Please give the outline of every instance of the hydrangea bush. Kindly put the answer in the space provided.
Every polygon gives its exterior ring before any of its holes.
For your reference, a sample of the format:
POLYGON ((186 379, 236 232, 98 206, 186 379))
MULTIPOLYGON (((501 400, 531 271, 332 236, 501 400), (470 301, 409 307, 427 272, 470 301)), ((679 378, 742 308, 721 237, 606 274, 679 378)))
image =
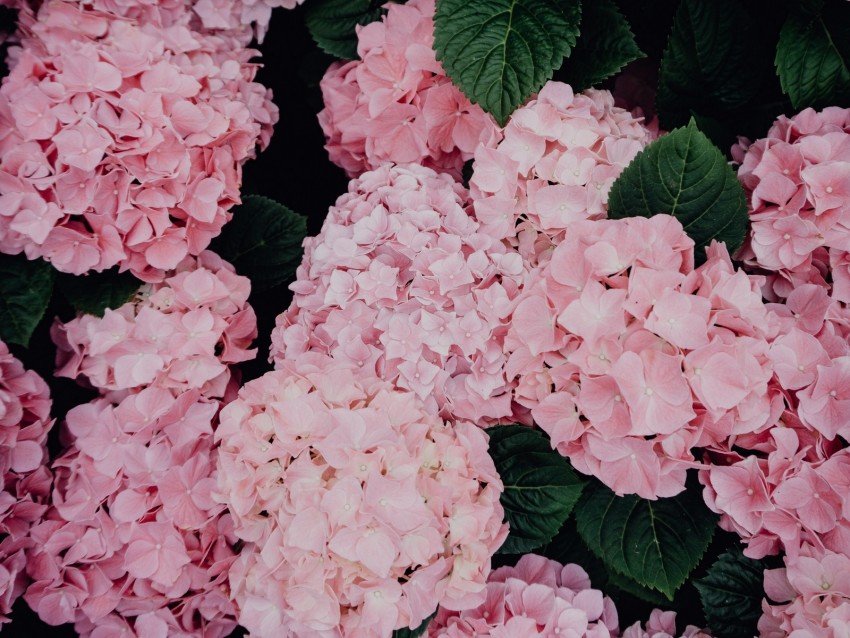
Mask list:
POLYGON ((125 638, 265 636, 279 638, 556 638, 847 638, 850 621, 850 153, 849 3, 844 0, 790 3, 683 0, 646 8, 623 0, 309 0, 0 0, 0 466, 0 626, 15 634, 125 638))

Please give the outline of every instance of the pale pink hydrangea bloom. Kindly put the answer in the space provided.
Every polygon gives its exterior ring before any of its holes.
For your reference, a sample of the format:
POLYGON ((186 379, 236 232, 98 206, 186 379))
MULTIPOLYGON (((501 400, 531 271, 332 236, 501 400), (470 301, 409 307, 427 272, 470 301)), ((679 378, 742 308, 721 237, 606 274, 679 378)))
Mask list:
POLYGON ((419 626, 439 605, 448 609, 468 609, 484 601, 491 556, 508 535, 499 498, 503 488, 487 449, 487 437, 481 429, 463 420, 450 425, 427 411, 413 392, 400 391, 377 377, 316 354, 307 353, 241 388, 238 398, 223 409, 216 438, 219 443, 218 485, 235 522, 236 534, 246 543, 230 572, 232 592, 240 611, 239 622, 256 636, 389 638, 394 629, 419 626))
POLYGON ((204 29, 238 32, 246 25, 253 24, 258 42, 262 43, 267 31, 271 16, 272 9, 279 7, 291 9, 304 2, 304 0, 192 0, 192 9, 199 18, 204 29))
MULTIPOLYGON (((598 590, 592 589, 590 580, 583 568, 575 564, 564 565, 535 554, 525 554, 514 567, 503 567, 493 571, 488 580, 485 601, 476 608, 459 612, 441 608, 436 617, 428 626, 428 638, 533 638, 539 636, 550 638, 607 638, 620 636, 617 611, 613 601, 598 590)), ((652 612, 645 629, 638 622, 623 631, 622 638, 671 638, 676 635, 675 612, 663 612, 657 609, 652 612)), ((688 626, 680 638, 710 638, 709 634, 693 626, 688 626)))
MULTIPOLYGON (((64 30, 73 31, 86 24, 92 25, 91 16, 126 19, 139 24, 149 24, 162 29, 180 25, 197 32, 205 32, 233 38, 234 48, 247 47, 255 36, 261 44, 268 29, 272 9, 278 7, 292 9, 305 0, 60 0, 82 18, 75 25, 73 21, 61 24, 54 12, 49 19, 64 30)), ((7 6, 32 12, 57 0, 0 0, 0 6, 7 6)))
POLYGON ((162 283, 143 285, 135 299, 116 309, 107 309, 101 318, 86 313, 66 323, 56 322, 50 331, 57 346, 57 375, 79 380, 100 390, 119 396, 149 386, 180 392, 196 388, 206 397, 224 397, 232 378, 229 365, 253 358, 257 352, 249 347, 257 333, 255 313, 247 301, 250 291, 250 281, 245 277, 235 274, 232 266, 210 251, 204 251, 198 258, 186 257, 162 283))
POLYGON ((768 341, 777 328, 759 295, 760 280, 735 270, 723 245, 714 243, 707 251, 708 261, 694 271, 692 242, 675 218, 659 214, 651 218, 576 221, 519 300, 505 343, 508 378, 518 377, 515 400, 529 408, 535 422, 550 435, 551 443, 581 472, 594 475, 619 494, 635 493, 645 498, 673 496, 684 489, 686 469, 701 466, 691 451, 770 426, 779 417, 780 399, 767 392, 772 369, 768 354, 768 341))
POLYGON ((569 636, 575 638, 606 638, 619 635, 618 615, 613 601, 598 590, 592 589, 588 575, 579 565, 571 564, 565 566, 536 554, 525 554, 514 567, 502 567, 492 572, 487 584, 485 601, 475 608, 461 612, 440 608, 436 617, 428 626, 428 638, 520 638, 569 636))
POLYGON ((534 265, 547 259, 554 245, 563 240, 567 228, 576 221, 606 217, 608 191, 622 170, 651 139, 649 132, 630 112, 614 106, 613 96, 607 91, 592 90, 576 95, 568 85, 558 82, 548 82, 535 99, 514 112, 504 131, 504 138, 496 149, 482 146, 476 151, 470 187, 476 216, 485 231, 516 246, 528 264, 534 265))
POLYGON ((277 364, 313 349, 416 393, 429 410, 447 418, 462 418, 481 424, 515 419, 505 367, 507 360, 502 345, 524 274, 521 258, 501 242, 480 231, 479 224, 465 212, 466 191, 449 177, 418 165, 384 166, 351 182, 349 189, 330 210, 319 236, 305 240, 305 255, 292 288, 295 294, 291 307, 278 317, 271 352, 277 364))
POLYGON ((765 295, 772 299, 781 301, 802 284, 814 284, 825 288, 831 297, 845 304, 850 302, 850 247, 846 243, 850 230, 850 109, 831 107, 819 112, 809 108, 790 118, 781 115, 766 136, 747 147, 745 142, 732 150, 741 164, 738 175, 748 193, 752 223, 748 238, 739 255, 749 265, 769 274, 765 295))
POLYGON ((8 621, 12 606, 25 587, 26 550, 31 546, 30 528, 46 512, 51 483, 51 475, 45 464, 47 459, 46 440, 53 421, 50 417, 51 400, 48 387, 41 377, 33 371, 25 370, 21 362, 10 353, 5 343, 0 340, 0 473, 3 483, 0 493, 0 625, 8 621))
POLYGON ((846 638, 850 624, 850 559, 846 553, 836 553, 808 545, 801 555, 786 562, 786 568, 765 571, 765 592, 768 598, 778 604, 771 605, 768 600, 764 600, 762 605, 764 613, 759 622, 759 635, 763 638, 782 638, 789 636, 796 638, 812 637, 823 638, 846 638))
MULTIPOLYGON (((639 622, 625 629, 622 634, 622 638, 673 638, 677 636, 676 625, 676 612, 655 609, 651 613, 644 629, 639 622)), ((705 630, 689 624, 679 638, 711 638, 710 634, 705 630)))
POLYGON ((266 146, 278 113, 264 87, 252 81, 257 65, 248 62, 253 52, 234 46, 232 39, 190 32, 185 26, 162 27, 115 18, 103 12, 83 11, 75 3, 57 1, 45 5, 25 36, 13 68, 0 91, 0 251, 48 259, 57 269, 76 274, 118 266, 152 282, 190 255, 201 253, 230 217, 229 208, 239 201, 242 163, 254 155, 256 143, 266 146))
POLYGON ((192 390, 179 394, 153 385, 116 403, 100 398, 69 411, 65 428, 66 451, 52 464, 56 476, 50 511, 31 531, 32 547, 27 553, 27 573, 33 582, 23 597, 43 621, 51 625, 73 623, 81 636, 137 636, 144 638, 168 636, 225 637, 236 627, 236 612, 227 587, 228 570, 235 558, 232 520, 212 496, 216 483, 212 433, 220 403, 192 390))
POLYGON ((478 145, 492 146, 498 141, 499 129, 492 117, 467 99, 445 74, 433 51, 433 30, 434 0, 412 0, 404 4, 388 3, 386 17, 358 29, 358 52, 360 60, 332 64, 321 83, 325 109, 319 113, 319 120, 326 137, 330 159, 354 177, 383 163, 420 163, 459 178, 464 162, 471 159, 478 145))

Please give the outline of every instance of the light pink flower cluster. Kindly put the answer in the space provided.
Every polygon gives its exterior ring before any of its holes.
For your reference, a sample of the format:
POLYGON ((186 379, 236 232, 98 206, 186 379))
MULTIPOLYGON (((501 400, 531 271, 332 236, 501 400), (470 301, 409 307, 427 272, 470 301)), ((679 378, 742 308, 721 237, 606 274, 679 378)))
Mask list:
POLYGON ((70 2, 54 1, 43 6, 36 21, 28 26, 13 67, 0 92, 0 251, 48 259, 57 269, 76 274, 118 266, 152 282, 187 256, 200 254, 229 218, 228 209, 239 200, 242 163, 253 156, 256 144, 266 145, 278 115, 267 89, 252 81, 257 67, 248 61, 254 52, 235 46, 233 39, 192 32, 184 26, 161 27, 151 23, 136 23, 70 2))
POLYGON ((197 636, 225 636, 236 626, 236 614, 227 583, 228 569, 235 558, 232 519, 212 497, 216 483, 213 433, 224 394, 234 395, 228 365, 254 356, 247 348, 257 329, 253 311, 247 304, 250 282, 215 254, 206 251, 197 258, 188 257, 161 283, 144 285, 135 300, 99 318, 87 315, 54 327, 53 335, 59 346, 60 376, 80 377, 101 392, 101 397, 70 410, 63 433, 66 450, 52 465, 56 476, 50 511, 32 533, 34 544, 27 557, 27 572, 34 582, 24 595, 27 602, 49 625, 73 622, 80 635, 197 636))
POLYGON ((394 629, 419 626, 439 605, 448 609, 465 609, 483 602, 491 556, 508 535, 499 499, 502 486, 487 449, 487 435, 471 423, 459 421, 452 426, 426 411, 413 393, 398 390, 379 378, 309 352, 241 388, 238 398, 223 409, 219 430, 219 486, 235 521, 237 535, 247 542, 231 571, 231 588, 240 610, 239 622, 255 636, 326 637, 330 636, 389 637, 394 629))
POLYGON ((231 520, 211 497, 215 487, 212 432, 219 402, 202 397, 197 390, 176 395, 153 385, 116 403, 102 398, 70 410, 66 424, 67 451, 54 462, 55 482, 51 508, 44 520, 31 530, 33 545, 27 556, 27 573, 33 580, 23 597, 44 622, 53 625, 73 622, 80 636, 159 636, 227 636, 236 626, 236 613, 227 588, 227 572, 235 557, 231 520))
POLYGON ((54 423, 50 416, 51 401, 48 387, 41 377, 33 371, 25 370, 21 362, 10 353, 5 343, 0 340, 0 475, 3 481, 0 497, 0 624, 7 622, 12 605, 22 592, 26 583, 25 571, 26 561, 25 551, 33 544, 29 536, 31 526, 40 519, 46 509, 51 485, 51 475, 45 464, 47 459, 46 442, 48 431, 54 423))
POLYGON ((850 451, 846 444, 850 431, 850 317, 847 308, 850 292, 850 255, 847 244, 850 224, 850 109, 829 108, 819 113, 808 109, 791 118, 780 117, 765 139, 735 151, 742 164, 738 173, 751 199, 752 230, 741 255, 753 270, 767 275, 764 295, 781 303, 767 304, 779 329, 767 352, 774 372, 770 383, 772 395, 780 400, 781 419, 766 431, 740 436, 710 450, 711 464, 700 475, 707 505, 721 515, 721 527, 739 534, 747 546, 746 555, 756 558, 781 552, 787 568, 766 574, 765 587, 769 598, 785 604, 771 607, 766 601, 760 627, 764 636, 778 636, 800 631, 800 635, 843 636, 850 616, 850 590, 833 577, 850 563, 850 451))
POLYGON ((232 266, 210 251, 204 251, 198 258, 188 257, 161 283, 143 285, 135 299, 114 310, 108 308, 102 317, 86 314, 65 323, 57 322, 51 330, 57 347, 57 376, 79 379, 96 388, 120 395, 151 386, 179 393, 188 390, 199 390, 207 397, 223 397, 231 380, 229 365, 253 358, 257 352, 248 349, 257 333, 255 313, 247 303, 250 292, 250 280, 235 273, 232 266))
POLYGON ((781 115, 765 137, 746 148, 740 146, 733 150, 741 165, 737 174, 748 192, 751 209, 751 228, 748 239, 740 254, 746 263, 770 274, 765 294, 772 299, 784 299, 802 284, 814 284, 825 288, 832 298, 845 304, 850 302, 850 247, 846 243, 850 230, 850 109, 831 107, 819 112, 809 108, 790 118, 781 115))
POLYGON ((254 24, 256 36, 259 42, 263 42, 271 17, 272 9, 279 7, 291 9, 304 2, 304 0, 193 0, 193 11, 199 17, 204 28, 214 30, 223 30, 235 32, 243 29, 245 25, 254 24))
POLYGON ((385 162, 404 163, 420 163, 459 178, 465 161, 471 159, 478 144, 492 146, 498 141, 499 129, 492 117, 467 99, 445 74, 433 51, 433 30, 434 0, 412 0, 404 4, 389 3, 383 20, 368 24, 358 30, 358 53, 361 59, 343 64, 333 63, 321 83, 325 109, 319 113, 319 121, 325 134, 331 161, 344 168, 350 176, 356 176, 385 162))
MULTIPOLYGON (((676 626, 676 612, 655 609, 651 612, 650 617, 646 624, 645 629, 639 622, 625 629, 622 634, 622 638, 672 638, 677 635, 676 626)), ((689 624, 679 638, 712 638, 707 631, 689 624)))
POLYGON ((493 571, 487 583, 486 600, 474 609, 459 612, 441 608, 436 617, 428 626, 428 637, 433 638, 475 638, 479 637, 508 638, 529 638, 539 636, 558 636, 606 638, 619 634, 618 614, 613 601, 598 590, 592 589, 590 580, 583 568, 574 564, 564 565, 535 554, 525 554, 514 567, 502 567, 493 571))
MULTIPOLYGON (((485 601, 474 609, 458 612, 441 608, 436 617, 428 626, 428 638, 533 638, 539 636, 551 638, 605 638, 620 636, 617 611, 612 600, 600 591, 591 588, 591 582, 583 568, 575 564, 564 565, 534 554, 525 554, 514 567, 502 567, 492 572, 488 581, 485 601)), ((654 609, 644 630, 640 623, 635 623, 622 633, 623 638, 670 638, 676 635, 675 612, 663 612, 654 609)), ((693 626, 688 626, 681 638, 710 638, 708 634, 693 626)))
POLYGON ((550 81, 541 90, 537 98, 515 111, 504 131, 504 138, 497 148, 479 147, 476 153, 470 185, 475 214, 485 231, 518 247, 523 259, 533 266, 547 259, 553 246, 562 241, 567 228, 577 220, 605 218, 608 191, 622 170, 650 140, 649 133, 638 118, 615 106, 612 95, 606 91, 589 90, 576 96, 568 85, 550 81))
POLYGON ((686 469, 699 466, 691 450, 768 427, 779 415, 767 389, 772 370, 767 353, 769 332, 775 329, 759 293, 759 280, 734 269, 722 244, 711 245, 705 265, 693 270, 693 243, 675 218, 661 214, 650 218, 574 221, 564 241, 555 248, 549 262, 540 269, 537 283, 528 286, 515 310, 504 347, 509 351, 508 376, 518 376, 516 400, 532 410, 533 420, 550 435, 552 443, 579 471, 594 475, 619 494, 635 493, 645 498, 669 497, 684 489, 686 469))
POLYGON ((771 394, 779 402, 780 418, 773 428, 759 433, 741 435, 713 447, 710 464, 699 476, 705 486, 704 497, 710 508, 721 514, 720 527, 737 533, 747 545, 746 554, 754 558, 781 552, 790 558, 796 557, 807 544, 850 556, 850 450, 844 442, 850 434, 850 346, 846 340, 836 339, 835 343, 843 342, 841 357, 830 353, 818 339, 797 327, 785 327, 770 345, 767 354, 776 375, 770 382, 771 394))
POLYGON ((304 258, 291 289, 296 293, 291 307, 278 318, 271 351, 277 363, 296 358, 308 350, 319 351, 416 393, 429 409, 447 418, 464 418, 480 424, 513 418, 510 386, 505 375, 506 357, 502 345, 522 279, 523 267, 520 256, 480 230, 476 221, 465 212, 466 191, 448 176, 417 165, 397 166, 386 165, 351 182, 349 190, 329 212, 320 235, 306 240, 304 258))
POLYGON ((793 560, 788 560, 786 568, 765 571, 765 591, 769 599, 781 604, 771 606, 766 599, 763 603, 764 614, 759 621, 759 635, 763 638, 806 637, 811 636, 821 638, 845 638, 850 626, 850 560, 846 553, 836 553, 810 546, 805 553, 793 560))

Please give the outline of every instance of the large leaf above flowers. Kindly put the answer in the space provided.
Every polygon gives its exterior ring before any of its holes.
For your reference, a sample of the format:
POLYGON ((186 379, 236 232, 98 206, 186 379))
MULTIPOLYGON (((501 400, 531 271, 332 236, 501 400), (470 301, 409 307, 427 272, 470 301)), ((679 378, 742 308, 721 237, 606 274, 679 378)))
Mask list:
POLYGON ((705 260, 704 248, 713 240, 724 241, 731 255, 743 242, 748 222, 747 206, 744 191, 723 155, 696 126, 692 119, 688 126, 677 129, 653 142, 637 155, 613 184, 609 196, 609 217, 616 219, 635 216, 649 217, 658 214, 675 215, 696 245, 695 257, 698 264, 705 260))
POLYGON ((560 454, 553 450, 544 434, 526 425, 493 426, 487 430, 490 437, 490 452, 504 485, 504 490, 501 500, 510 529, 509 536, 499 551, 506 554, 516 554, 531 551, 547 543, 556 535, 581 495, 585 483, 575 473, 567 461, 560 454))
POLYGON ((576 43, 581 17, 581 0, 438 0, 435 18, 434 48, 448 75, 470 100, 479 104, 503 126, 512 112, 549 79, 576 43))
POLYGON ((611 568, 643 585, 660 591, 670 599, 700 561, 712 538, 715 525, 715 516, 705 506, 699 493, 685 491, 674 497, 652 501, 631 495, 619 496, 600 483, 589 485, 576 509, 578 532, 589 548, 611 568))
POLYGON ((850 101, 850 4, 845 0, 810 0, 794 8, 783 26, 777 48, 775 63, 783 89, 789 96, 795 108, 813 107, 818 108, 850 101))
POLYGON ((0 255, 0 339, 7 342, 27 346, 36 326, 44 315, 53 292, 54 270, 49 264, 41 260, 30 261, 23 255, 12 256, 0 255))

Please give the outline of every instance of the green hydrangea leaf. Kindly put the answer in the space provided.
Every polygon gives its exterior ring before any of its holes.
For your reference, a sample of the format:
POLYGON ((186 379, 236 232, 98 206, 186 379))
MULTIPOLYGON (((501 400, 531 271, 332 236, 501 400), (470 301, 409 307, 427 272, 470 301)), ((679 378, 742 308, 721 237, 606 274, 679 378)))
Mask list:
POLYGON ((677 217, 696 245, 696 261, 701 264, 705 259, 703 248, 714 239, 724 242, 731 255, 740 247, 745 236, 749 217, 743 188, 723 155, 697 127, 692 119, 689 124, 657 139, 637 155, 613 184, 609 196, 609 217, 615 219, 638 216, 650 217, 656 214, 669 214, 677 217))
POLYGON ((770 72, 770 58, 760 39, 754 21, 739 0, 683 0, 679 6, 661 63, 658 86, 657 105, 662 124, 669 128, 686 124, 692 111, 710 114, 723 113, 743 105, 759 93, 763 77, 770 72))
POLYGON ((471 101, 479 104, 503 126, 511 113, 533 93, 540 89, 576 43, 581 17, 581 0, 437 0, 434 48, 447 74, 471 101))
POLYGON ((571 516, 552 541, 537 552, 563 564, 574 563, 580 565, 587 573, 595 589, 603 590, 616 601, 622 592, 656 606, 665 606, 670 604, 665 596, 657 591, 643 586, 631 579, 611 569, 587 547, 577 532, 575 521, 571 516))
POLYGON ((233 264, 239 274, 247 276, 251 279, 253 291, 263 291, 283 283, 292 277, 302 258, 302 243, 307 231, 305 218, 271 199, 257 195, 246 195, 241 204, 234 209, 233 219, 224 226, 222 234, 212 243, 211 249, 233 264))
POLYGON ((745 557, 739 549, 733 548, 720 555, 704 577, 694 582, 699 594, 705 616, 713 635, 717 638, 750 638, 758 633, 757 624, 762 612, 761 603, 764 596, 763 583, 763 575, 766 567, 763 562, 745 557))
POLYGON ((555 536, 569 515, 580 496, 585 483, 575 473, 567 460, 552 448, 544 433, 527 426, 515 425, 493 426, 487 430, 490 437, 489 450, 504 485, 504 490, 501 500, 510 529, 509 536, 498 552, 504 554, 519 554, 529 552, 546 544, 555 536))
POLYGON ((59 274, 57 278, 57 287, 68 302, 79 312, 102 316, 107 308, 114 310, 133 298, 143 283, 129 272, 119 273, 115 268, 101 273, 90 273, 86 275, 76 276, 68 274, 59 274))
POLYGON ((847 106, 850 102, 850 3, 845 0, 823 0, 816 2, 805 3, 793 9, 781 30, 775 58, 776 69, 783 89, 797 110, 807 107, 820 108, 831 105, 847 106))
POLYGON ((55 269, 47 262, 39 259, 30 261, 22 254, 16 256, 0 255, 0 339, 8 343, 13 343, 27 347, 33 332, 45 313, 53 291, 55 269))
POLYGON ((379 20, 387 11, 382 8, 387 0, 311 0, 304 8, 306 25, 312 37, 322 50, 338 58, 349 60, 357 59, 357 37, 355 27, 379 20))
POLYGON ((674 497, 652 501, 629 495, 620 497, 603 485, 597 484, 587 488, 576 509, 577 531, 587 545, 608 567, 646 587, 660 591, 670 600, 699 562, 710 542, 716 525, 715 517, 704 504, 698 491, 685 491, 674 497))
POLYGON ((581 34, 573 50, 558 72, 558 77, 569 83, 577 93, 593 86, 614 75, 630 62, 646 56, 638 46, 629 24, 626 19, 612 0, 595 0, 597 1, 584 3, 581 20, 581 34))

